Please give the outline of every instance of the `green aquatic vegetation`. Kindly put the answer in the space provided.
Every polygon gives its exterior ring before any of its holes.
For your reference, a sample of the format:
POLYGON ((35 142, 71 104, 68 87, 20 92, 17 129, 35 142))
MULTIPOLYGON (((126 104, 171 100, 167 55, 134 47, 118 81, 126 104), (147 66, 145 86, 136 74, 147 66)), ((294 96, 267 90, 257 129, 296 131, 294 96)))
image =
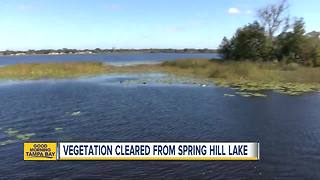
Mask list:
MULTIPOLYGON (((235 84, 233 89, 237 90, 238 91, 251 91, 255 92, 265 90, 275 90, 275 92, 281 93, 283 94, 300 95, 304 93, 311 92, 313 92, 317 89, 313 86, 315 85, 296 83, 278 83, 274 82, 264 83, 254 83, 240 82, 242 83, 235 84)), ((263 96, 260 94, 255 94, 250 94, 253 96, 263 96)))
POLYGON ((253 97, 251 96, 256 97, 266 97, 267 95, 255 92, 249 92, 239 91, 241 92, 237 92, 235 93, 243 97, 253 97))
POLYGON ((62 128, 58 128, 60 127, 56 128, 55 127, 55 131, 60 131, 64 129, 62 128))
POLYGON ((259 93, 251 93, 252 96, 259 97, 266 97, 267 95, 259 93))
POLYGON ((234 97, 236 95, 230 94, 224 94, 225 97, 234 97))
POLYGON ((289 91, 285 91, 281 93, 292 96, 297 96, 303 94, 302 92, 289 91))
POLYGON ((235 93, 239 95, 244 95, 248 94, 248 92, 240 91, 236 92, 235 93))
POLYGON ((300 94, 298 93, 291 93, 290 91, 303 93, 316 91, 320 89, 320 68, 315 68, 300 66, 290 71, 284 70, 283 66, 287 65, 279 63, 257 62, 247 62, 225 61, 210 61, 195 59, 193 60, 176 60, 180 62, 170 63, 162 63, 163 66, 171 68, 169 72, 180 75, 193 75, 205 79, 211 79, 218 86, 235 88, 239 91, 250 91, 273 90, 284 90, 283 92, 289 91, 289 94, 300 94), (201 60, 201 63, 197 62, 201 60))
POLYGON ((16 135, 16 138, 20 140, 27 140, 31 138, 31 137, 35 135, 35 133, 28 133, 24 134, 20 134, 16 135))
POLYGON ((20 131, 18 130, 16 130, 12 128, 9 128, 3 132, 8 135, 8 136, 12 138, 14 137, 17 139, 11 139, 1 142, 0 143, 1 146, 14 143, 18 141, 16 140, 27 140, 31 138, 31 137, 35 135, 35 133, 29 133, 23 134, 19 134, 20 131))
POLYGON ((212 82, 210 82, 210 83, 204 80, 197 78, 199 79, 188 77, 184 77, 173 75, 167 75, 162 77, 148 78, 144 78, 131 80, 127 80, 123 81, 123 83, 128 84, 148 84, 159 83, 171 85, 172 84, 196 84, 200 86, 202 84, 212 84, 212 82))
POLYGON ((251 94, 250 93, 241 91, 242 92, 237 92, 235 93, 243 97, 251 97, 251 94))
POLYGON ((16 135, 16 134, 20 132, 17 130, 12 129, 14 128, 8 128, 8 129, 4 131, 7 135, 12 136, 16 135))
POLYGON ((251 97, 253 95, 249 94, 241 94, 242 97, 251 97))
POLYGON ((3 146, 15 143, 18 141, 14 140, 5 140, 7 141, 0 142, 0 146, 3 146))
POLYGON ((315 85, 306 84, 288 83, 283 83, 281 87, 283 88, 281 88, 275 89, 275 91, 280 93, 289 95, 294 96, 300 95, 304 93, 310 92, 314 92, 318 89, 313 86, 315 85))

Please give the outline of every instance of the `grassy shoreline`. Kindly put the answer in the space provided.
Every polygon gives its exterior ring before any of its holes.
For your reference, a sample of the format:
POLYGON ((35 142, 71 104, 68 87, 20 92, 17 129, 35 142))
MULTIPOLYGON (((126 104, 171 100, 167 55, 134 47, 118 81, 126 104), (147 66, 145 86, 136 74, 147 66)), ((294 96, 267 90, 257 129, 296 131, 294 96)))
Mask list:
POLYGON ((168 72, 180 75, 184 75, 196 77, 208 80, 219 86, 230 87, 238 91, 246 93, 262 91, 263 90, 275 90, 280 93, 291 95, 299 95, 308 92, 316 92, 320 90, 320 68, 309 67, 301 66, 297 64, 287 64, 267 62, 243 62, 216 60, 200 60, 194 59, 192 60, 182 60, 169 62, 169 61, 163 63, 162 66, 174 68, 173 70, 168 72))
POLYGON ((299 95, 305 92, 319 91, 320 87, 320 68, 315 68, 300 66, 296 64, 290 64, 255 62, 239 62, 203 59, 184 59, 186 60, 167 61, 160 64, 125 66, 115 66, 103 64, 102 62, 78 62, 56 63, 17 64, 0 67, 0 79, 26 80, 47 79, 54 79, 73 78, 83 76, 91 76, 112 73, 128 73, 161 72, 187 77, 198 78, 217 85, 227 87, 231 87, 239 91, 249 91, 272 90, 291 95, 299 95))
POLYGON ((83 76, 92 76, 111 73, 124 73, 133 72, 131 73, 140 72, 150 72, 161 71, 154 65, 146 65, 124 66, 117 66, 107 65, 101 62, 68 62, 64 63, 42 63, 20 64, 11 65, 0 67, 0 79, 21 80, 27 80, 50 79, 60 79, 73 78, 83 76))

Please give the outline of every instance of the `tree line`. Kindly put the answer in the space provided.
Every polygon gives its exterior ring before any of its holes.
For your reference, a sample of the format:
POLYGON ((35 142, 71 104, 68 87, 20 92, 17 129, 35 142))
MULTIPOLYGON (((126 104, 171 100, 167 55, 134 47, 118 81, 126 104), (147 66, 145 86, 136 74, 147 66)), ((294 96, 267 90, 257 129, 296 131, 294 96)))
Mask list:
POLYGON ((22 54, 29 55, 38 55, 44 54, 42 55, 51 54, 82 54, 80 53, 87 54, 110 53, 216 53, 217 51, 213 49, 206 49, 208 48, 202 49, 194 49, 190 48, 180 49, 151 49, 153 48, 147 49, 114 49, 116 48, 110 49, 102 49, 98 48, 94 49, 85 49, 79 50, 81 49, 74 49, 64 48, 62 49, 46 49, 34 50, 20 51, 16 51, 10 50, 0 51, 0 55, 24 55, 22 54))
POLYGON ((302 64, 309 66, 319 66, 320 42, 320 32, 313 31, 308 33, 305 30, 305 23, 303 18, 296 18, 291 22, 288 12, 289 4, 284 0, 277 4, 269 5, 257 11, 257 15, 258 19, 253 22, 238 29, 231 39, 224 37, 219 47, 219 52, 223 55, 224 59, 240 61, 242 60, 257 61, 275 61, 289 63, 293 63, 291 62, 302 64))

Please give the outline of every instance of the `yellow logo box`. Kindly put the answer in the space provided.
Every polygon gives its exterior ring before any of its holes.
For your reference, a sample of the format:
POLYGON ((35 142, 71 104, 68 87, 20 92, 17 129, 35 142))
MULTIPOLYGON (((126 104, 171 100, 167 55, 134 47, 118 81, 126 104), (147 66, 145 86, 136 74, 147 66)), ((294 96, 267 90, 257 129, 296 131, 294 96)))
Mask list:
POLYGON ((24 144, 24 160, 30 160, 34 161, 43 160, 57 160, 57 143, 49 142, 27 142, 25 143, 24 144))

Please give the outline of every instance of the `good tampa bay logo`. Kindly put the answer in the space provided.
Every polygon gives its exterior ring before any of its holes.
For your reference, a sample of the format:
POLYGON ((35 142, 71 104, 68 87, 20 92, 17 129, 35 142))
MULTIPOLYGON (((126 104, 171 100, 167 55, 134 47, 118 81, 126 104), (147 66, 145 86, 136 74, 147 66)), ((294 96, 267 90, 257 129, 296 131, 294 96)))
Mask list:
POLYGON ((56 147, 57 147, 56 143, 41 143, 37 142, 39 143, 24 143, 24 160, 56 160, 56 147))

